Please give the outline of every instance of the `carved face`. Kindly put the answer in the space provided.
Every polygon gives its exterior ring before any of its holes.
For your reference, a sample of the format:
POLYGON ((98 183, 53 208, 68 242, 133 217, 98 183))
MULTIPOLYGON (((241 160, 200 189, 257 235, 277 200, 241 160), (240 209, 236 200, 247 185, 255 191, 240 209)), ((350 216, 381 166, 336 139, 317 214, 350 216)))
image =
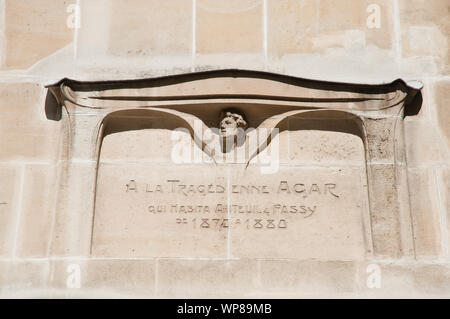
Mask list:
POLYGON ((247 128, 247 124, 242 115, 233 112, 228 111, 224 112, 223 112, 221 116, 222 120, 220 121, 219 126, 220 132, 223 137, 234 136, 238 135, 238 129, 241 128, 244 130, 247 128))

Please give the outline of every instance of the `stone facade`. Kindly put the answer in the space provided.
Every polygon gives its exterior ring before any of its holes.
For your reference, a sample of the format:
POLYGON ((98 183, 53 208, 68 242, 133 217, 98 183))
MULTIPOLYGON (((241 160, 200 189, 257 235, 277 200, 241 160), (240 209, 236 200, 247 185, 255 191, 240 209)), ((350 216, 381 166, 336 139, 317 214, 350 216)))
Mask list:
POLYGON ((0 224, 0 297, 353 297, 450 297, 450 210, 449 5, 447 0, 235 0, 225 1, 203 0, 95 0, 0 0, 0 224), (231 149, 245 150, 243 159, 226 157, 233 153, 200 140, 206 132, 212 137, 220 122, 223 127, 257 128, 243 133, 222 133, 231 149), (173 163, 174 136, 200 157, 200 162, 173 163), (277 151, 277 169, 267 173, 259 161, 277 151), (278 133, 250 143, 263 130, 274 131, 278 133))

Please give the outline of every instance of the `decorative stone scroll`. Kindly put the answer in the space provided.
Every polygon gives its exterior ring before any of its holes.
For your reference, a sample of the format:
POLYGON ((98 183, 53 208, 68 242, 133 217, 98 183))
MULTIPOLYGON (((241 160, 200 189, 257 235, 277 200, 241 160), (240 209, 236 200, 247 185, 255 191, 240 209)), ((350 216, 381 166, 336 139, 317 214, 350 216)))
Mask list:
MULTIPOLYGON (((145 206, 146 214, 168 211, 217 209, 217 205, 227 202, 226 193, 243 196, 252 190, 259 193, 257 202, 263 205, 229 205, 228 210, 255 212, 268 209, 282 213, 283 209, 301 213, 303 217, 313 216, 317 209, 316 205, 288 206, 274 202, 264 207, 264 194, 272 193, 281 198, 288 192, 303 194, 316 192, 325 197, 329 208, 339 195, 336 183, 323 179, 322 183, 290 181, 292 174, 276 173, 268 185, 267 180, 258 184, 258 177, 252 178, 254 169, 250 164, 271 142, 271 138, 259 139, 256 145, 239 144, 238 129, 242 129, 244 141, 255 132, 245 130, 251 127, 282 131, 286 129, 286 121, 295 118, 305 119, 313 128, 318 119, 336 118, 348 121, 364 144, 366 180, 362 190, 367 194, 368 206, 363 215, 366 256, 393 258, 414 256, 414 248, 404 150, 403 121, 405 110, 418 90, 407 85, 401 80, 381 85, 348 84, 309 80, 262 72, 235 70, 220 70, 140 80, 93 82, 82 82, 66 79, 48 87, 58 104, 57 112, 63 120, 64 139, 61 143, 57 215, 52 244, 53 255, 71 255, 84 256, 97 255, 116 256, 121 254, 134 255, 126 249, 116 252, 110 242, 114 241, 117 248, 123 242, 130 246, 131 242, 143 237, 155 242, 164 234, 164 226, 147 229, 147 233, 156 232, 147 238, 145 225, 138 225, 135 230, 115 236, 103 231, 111 218, 123 218, 126 225, 132 227, 134 215, 109 215, 96 216, 97 209, 107 210, 111 208, 106 201, 97 199, 99 161, 104 137, 111 133, 141 127, 125 122, 113 122, 118 115, 138 119, 146 113, 161 119, 152 125, 170 130, 180 127, 185 129, 202 153, 209 159, 208 166, 210 181, 202 179, 184 185, 182 179, 167 178, 160 183, 155 182, 142 185, 135 179, 131 178, 121 186, 120 192, 133 195, 137 188, 144 189, 149 199, 157 199, 158 192, 173 192, 182 198, 189 192, 202 198, 201 192, 208 192, 211 202, 190 208, 167 202, 145 206), (248 147, 243 175, 236 176, 247 183, 237 183, 223 181, 218 164, 229 148, 248 147), (220 126, 217 135, 226 141, 220 151, 209 146, 200 137, 215 126, 220 126), (216 116, 215 121, 210 121, 211 115, 216 116)), ((191 236, 186 225, 180 226, 179 236, 185 239, 169 247, 168 256, 178 256, 186 249, 203 250, 197 243, 178 249, 193 236, 205 236, 205 241, 223 240, 215 235, 221 228, 228 233, 232 222, 241 224, 240 229, 282 229, 287 227, 286 220, 269 218, 228 218, 232 212, 228 211, 226 218, 199 219, 176 218, 177 223, 208 228, 209 234, 191 236), (218 228, 212 229, 213 219, 218 228)), ((167 256, 162 252, 145 247, 138 256, 167 256)), ((168 172, 175 174, 177 166, 167 162, 168 172)), ((322 215, 320 223, 328 223, 327 218, 322 215)), ((239 230, 231 236, 245 236, 239 230)), ((146 219, 136 219, 136 223, 146 223, 146 219)), ((289 241, 284 249, 289 256, 289 241)), ((116 202, 122 209, 129 206, 116 202)), ((346 190, 351 193, 351 182, 346 190)), ((192 181, 196 177, 189 171, 192 181)), ((256 241, 259 235, 251 235, 256 241)), ((293 229, 290 234, 297 238, 293 229)), ((106 176, 102 183, 108 183, 106 176)))

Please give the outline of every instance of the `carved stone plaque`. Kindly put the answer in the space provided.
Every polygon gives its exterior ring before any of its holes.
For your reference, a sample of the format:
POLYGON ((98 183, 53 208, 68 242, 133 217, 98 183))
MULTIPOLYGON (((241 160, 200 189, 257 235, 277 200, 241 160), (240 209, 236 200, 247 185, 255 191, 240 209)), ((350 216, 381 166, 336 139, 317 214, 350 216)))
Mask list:
MULTIPOLYGON (((169 153, 164 153, 164 149, 170 149, 173 144, 170 130, 154 129, 146 129, 116 133, 106 136, 103 142, 99 163, 92 248, 92 255, 111 257, 178 257, 245 258, 332 258, 358 259, 364 256, 370 235, 363 218, 367 208, 366 180, 363 145, 359 137, 347 133, 311 130, 300 131, 287 130, 277 138, 278 152, 284 152, 276 171, 263 175, 259 165, 199 163, 178 165, 173 163, 169 153), (347 167, 349 156, 353 159, 351 167, 347 167)), ((308 124, 298 119, 292 119, 288 126, 293 129, 308 124)), ((149 124, 160 119, 148 118, 149 124)))
POLYGON ((53 250, 62 254, 125 258, 131 257, 224 258, 279 258, 357 260, 368 256, 389 257, 409 256, 414 254, 405 169, 402 123, 404 108, 417 91, 400 80, 377 86, 342 84, 313 81, 259 72, 225 70, 146 80, 86 83, 64 80, 50 88, 59 104, 64 106, 70 116, 64 118, 70 128, 63 143, 60 195, 53 250))

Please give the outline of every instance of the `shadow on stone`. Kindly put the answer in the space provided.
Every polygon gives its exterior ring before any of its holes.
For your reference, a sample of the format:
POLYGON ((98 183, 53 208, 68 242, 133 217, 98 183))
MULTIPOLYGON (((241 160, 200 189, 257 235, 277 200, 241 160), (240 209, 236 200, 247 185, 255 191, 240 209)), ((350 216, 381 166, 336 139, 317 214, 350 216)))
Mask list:
POLYGON ((57 121, 61 120, 61 108, 57 100, 50 90, 47 90, 47 92, 45 102, 45 110, 46 118, 50 120, 57 121))
POLYGON ((406 117, 409 116, 413 116, 417 115, 420 111, 421 107, 422 107, 423 99, 421 91, 418 91, 417 93, 411 101, 411 102, 406 105, 405 108, 405 112, 404 116, 406 117))

